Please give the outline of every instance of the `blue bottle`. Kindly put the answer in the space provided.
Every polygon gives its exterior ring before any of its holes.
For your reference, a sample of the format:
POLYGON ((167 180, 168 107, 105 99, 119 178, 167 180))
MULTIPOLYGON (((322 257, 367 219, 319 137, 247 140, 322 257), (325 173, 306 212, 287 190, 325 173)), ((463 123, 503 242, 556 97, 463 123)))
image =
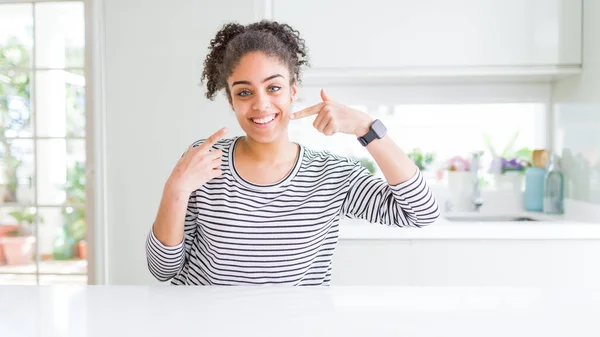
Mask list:
POLYGON ((544 207, 543 211, 548 214, 562 214, 564 211, 564 176, 560 168, 559 158, 556 155, 552 154, 549 161, 545 177, 544 190, 544 207))
POLYGON ((524 198, 524 207, 527 211, 536 212, 542 212, 544 204, 544 193, 545 177, 547 170, 541 167, 531 167, 525 170, 525 190, 523 198, 524 198))

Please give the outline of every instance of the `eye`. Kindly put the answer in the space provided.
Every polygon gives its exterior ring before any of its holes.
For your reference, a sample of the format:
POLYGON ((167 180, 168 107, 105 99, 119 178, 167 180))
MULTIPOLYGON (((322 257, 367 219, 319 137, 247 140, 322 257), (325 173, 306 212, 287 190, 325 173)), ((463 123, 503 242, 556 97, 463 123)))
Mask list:
POLYGON ((275 92, 281 89, 281 87, 277 86, 270 86, 268 89, 269 92, 275 92))
POLYGON ((246 90, 241 90, 243 91, 240 91, 237 95, 241 97, 248 97, 246 96, 250 95, 250 91, 246 90))

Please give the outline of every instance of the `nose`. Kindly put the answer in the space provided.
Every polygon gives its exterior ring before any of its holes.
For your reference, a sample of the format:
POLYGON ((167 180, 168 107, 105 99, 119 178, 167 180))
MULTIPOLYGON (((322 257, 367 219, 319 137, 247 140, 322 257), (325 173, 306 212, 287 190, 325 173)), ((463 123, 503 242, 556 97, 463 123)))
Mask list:
POLYGON ((267 95, 263 93, 259 93, 255 95, 255 99, 252 106, 253 110, 257 110, 262 111, 268 110, 270 108, 270 104, 269 100, 268 95, 267 95))

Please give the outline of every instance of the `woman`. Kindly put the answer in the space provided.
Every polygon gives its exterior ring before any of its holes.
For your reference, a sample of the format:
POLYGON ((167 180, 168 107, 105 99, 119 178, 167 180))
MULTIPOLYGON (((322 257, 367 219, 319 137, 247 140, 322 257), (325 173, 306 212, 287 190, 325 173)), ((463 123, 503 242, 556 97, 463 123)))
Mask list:
POLYGON ((223 88, 245 136, 225 138, 225 128, 191 145, 178 162, 166 183, 156 219, 148 236, 146 247, 149 271, 159 280, 179 285, 235 285, 258 284, 329 285, 331 278, 332 256, 336 244, 340 218, 347 217, 364 219, 371 222, 400 227, 419 227, 434 222, 439 215, 437 204, 416 166, 385 133, 385 127, 366 113, 348 107, 329 99, 325 92, 321 92, 322 103, 294 113, 289 110, 297 96, 301 67, 308 64, 304 41, 290 26, 267 20, 245 26, 234 23, 225 25, 211 42, 202 78, 207 84, 207 98, 212 99, 223 88), (290 120, 315 116, 314 127, 326 135, 341 133, 356 135, 359 140, 354 146, 365 146, 379 166, 387 181, 375 177, 357 163, 325 152, 314 151, 288 140, 288 126, 290 120))

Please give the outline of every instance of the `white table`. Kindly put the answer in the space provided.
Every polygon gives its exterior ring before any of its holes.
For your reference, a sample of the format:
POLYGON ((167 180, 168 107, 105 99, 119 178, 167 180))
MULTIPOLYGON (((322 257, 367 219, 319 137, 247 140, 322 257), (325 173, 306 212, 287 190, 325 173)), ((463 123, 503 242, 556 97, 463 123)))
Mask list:
POLYGON ((523 289, 475 288, 343 287, 182 287, 160 286, 91 286, 87 287, 45 286, 0 286, 0 337, 59 336, 262 336, 456 336, 567 337, 600 336, 600 289, 523 289))

